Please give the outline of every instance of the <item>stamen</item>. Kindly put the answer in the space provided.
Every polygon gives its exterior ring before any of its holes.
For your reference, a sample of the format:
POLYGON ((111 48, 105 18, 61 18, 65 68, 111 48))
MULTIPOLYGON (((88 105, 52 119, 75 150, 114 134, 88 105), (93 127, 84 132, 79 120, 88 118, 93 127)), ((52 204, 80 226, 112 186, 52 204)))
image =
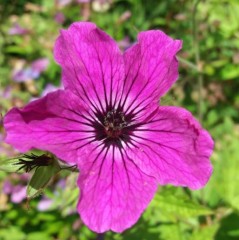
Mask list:
POLYGON ((107 112, 106 117, 105 115, 104 122, 105 132, 108 138, 118 138, 121 136, 123 128, 127 126, 127 123, 125 119, 124 113, 114 109, 112 110, 107 112))

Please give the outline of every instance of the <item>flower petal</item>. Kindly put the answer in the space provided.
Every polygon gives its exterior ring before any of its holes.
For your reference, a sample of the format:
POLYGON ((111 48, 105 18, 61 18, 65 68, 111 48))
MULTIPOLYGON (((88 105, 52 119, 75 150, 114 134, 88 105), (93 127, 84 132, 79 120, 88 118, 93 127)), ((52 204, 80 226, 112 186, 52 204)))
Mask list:
POLYGON ((171 86, 178 78, 178 62, 175 55, 181 49, 182 41, 172 39, 162 32, 158 30, 152 30, 150 31, 141 32, 138 36, 138 43, 127 50, 124 55, 126 77, 124 81, 124 89, 125 97, 121 101, 123 106, 126 105, 131 109, 136 108, 140 105, 145 106, 153 101, 154 102, 158 102, 160 96, 167 92, 171 86))
POLYGON ((78 205, 78 210, 83 221, 91 230, 98 232, 104 232, 110 230, 117 232, 121 232, 130 227, 136 222, 153 197, 157 187, 156 179, 147 175, 139 169, 135 163, 126 157, 124 150, 113 146, 100 148, 89 155, 87 155, 87 161, 84 161, 84 164, 79 166, 81 175, 78 180, 78 184, 81 190, 81 196, 78 205))
POLYGON ((119 98, 122 87, 122 81, 124 77, 124 70, 123 57, 115 41, 109 36, 101 30, 97 28, 95 24, 86 22, 72 24, 68 30, 62 30, 60 35, 55 44, 54 53, 55 59, 62 67, 62 73, 64 85, 65 87, 70 89, 76 93, 82 100, 88 103, 95 110, 105 110, 106 107, 113 104, 119 98))
POLYGON ((170 184, 177 186, 186 186, 192 189, 198 189, 204 186, 210 178, 212 171, 212 166, 209 159, 213 149, 213 141, 208 133, 200 125, 187 110, 176 107, 159 107, 157 112, 152 119, 134 131, 132 139, 132 144, 139 147, 133 149, 133 147, 127 151, 128 157, 134 161, 139 167, 140 169, 157 178, 157 179, 161 185, 170 184))
POLYGON ((83 146, 87 145, 94 137, 94 131, 91 120, 90 114, 86 112, 76 96, 70 92, 61 90, 49 94, 38 100, 33 101, 23 108, 22 109, 14 108, 8 112, 4 118, 4 125, 7 135, 5 141, 13 146, 21 152, 25 152, 33 148, 49 151, 55 154, 60 158, 70 163, 77 163, 77 158, 81 153, 83 146))

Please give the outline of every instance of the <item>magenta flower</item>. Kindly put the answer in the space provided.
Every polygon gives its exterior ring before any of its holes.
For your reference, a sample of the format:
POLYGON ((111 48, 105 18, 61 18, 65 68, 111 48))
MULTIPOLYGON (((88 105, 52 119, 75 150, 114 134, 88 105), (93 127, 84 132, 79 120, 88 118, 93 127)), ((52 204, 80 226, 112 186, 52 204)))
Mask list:
POLYGON ((138 42, 122 54, 115 41, 92 23, 73 23, 68 30, 62 30, 60 35, 56 42, 54 52, 55 60, 62 66, 62 76, 65 89, 56 91, 38 100, 32 102, 22 109, 14 108, 5 116, 4 123, 7 134, 6 142, 23 152, 36 148, 52 152, 61 159, 70 164, 78 164, 80 172, 78 183, 80 190, 80 199, 77 207, 83 221, 91 229, 97 232, 103 232, 109 230, 121 232, 135 223, 152 199, 157 189, 158 184, 162 185, 169 184, 197 189, 203 187, 209 179, 212 172, 212 167, 209 160, 213 147, 213 142, 209 134, 200 125, 187 110, 177 107, 159 106, 159 98, 166 93, 178 77, 178 62, 175 56, 182 46, 182 41, 172 39, 162 32, 157 30, 141 32, 138 37, 138 42))

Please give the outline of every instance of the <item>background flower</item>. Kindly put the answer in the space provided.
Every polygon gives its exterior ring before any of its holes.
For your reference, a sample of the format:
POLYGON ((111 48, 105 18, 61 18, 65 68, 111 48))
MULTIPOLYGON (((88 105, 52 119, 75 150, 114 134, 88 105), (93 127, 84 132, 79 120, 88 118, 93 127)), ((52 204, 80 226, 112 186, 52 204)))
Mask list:
POLYGON ((57 23, 62 24, 64 23, 65 19, 65 17, 63 13, 59 12, 55 15, 55 17, 54 18, 57 23))
POLYGON ((18 23, 16 23, 9 29, 8 34, 11 35, 23 35, 29 33, 29 30, 26 29, 21 27, 18 23))
POLYGON ((48 65, 49 65, 49 60, 46 58, 41 58, 32 62, 30 66, 25 68, 17 69, 19 70, 14 70, 13 73, 12 77, 14 81, 18 82, 22 82, 33 79, 37 79, 40 75, 40 74, 46 70, 48 65))

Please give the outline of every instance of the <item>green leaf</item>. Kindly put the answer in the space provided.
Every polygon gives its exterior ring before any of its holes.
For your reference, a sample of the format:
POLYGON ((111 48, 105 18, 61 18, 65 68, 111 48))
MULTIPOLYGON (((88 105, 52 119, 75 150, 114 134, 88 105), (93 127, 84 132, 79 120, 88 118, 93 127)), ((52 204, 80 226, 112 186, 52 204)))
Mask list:
POLYGON ((216 225, 208 226, 202 226, 194 231, 192 234, 190 239, 193 240, 211 240, 215 239, 214 237, 216 234, 220 226, 218 225, 220 224, 214 224, 216 225))
POLYGON ((174 219, 183 218, 187 218, 205 215, 209 215, 213 213, 212 212, 211 210, 192 201, 188 199, 185 199, 185 197, 180 198, 174 195, 168 194, 164 195, 157 195, 156 199, 155 200, 160 212, 161 211, 170 217, 174 219))
POLYGON ((226 65, 221 69, 220 74, 222 80, 230 80, 238 77, 239 75, 239 70, 238 65, 228 64, 226 65))
POLYGON ((10 227, 5 229, 1 229, 0 234, 0 239, 3 240, 22 240, 26 239, 26 235, 17 227, 12 226, 10 227))
POLYGON ((214 239, 219 240, 238 240, 239 238, 238 226, 239 218, 238 214, 234 213, 231 213, 231 214, 223 218, 220 222, 220 226, 216 234, 214 239))
POLYGON ((193 217, 208 215, 212 214, 211 210, 199 204, 194 200, 189 199, 188 195, 185 193, 185 189, 181 188, 176 188, 169 186, 165 187, 162 187, 160 191, 157 193, 147 209, 144 214, 143 217, 150 225, 154 226, 160 223, 176 223, 179 221, 185 221, 191 224, 196 226, 197 224, 193 219, 193 217))
POLYGON ((238 136, 231 133, 231 135, 225 136, 221 144, 227 147, 223 147, 220 152, 219 158, 215 167, 215 173, 216 173, 214 181, 215 188, 217 189, 222 199, 233 207, 239 210, 239 190, 238 186, 239 178, 238 170, 239 166, 239 158, 238 160, 239 152, 239 147, 238 149, 239 143, 238 136))
POLYGON ((42 239, 47 240, 51 240, 52 238, 45 233, 43 232, 38 231, 40 232, 37 232, 29 233, 27 237, 27 240, 37 240, 42 239))
POLYGON ((28 185, 27 190, 27 196, 30 200, 31 199, 38 196, 42 193, 53 176, 57 174, 61 169, 57 161, 57 160, 54 159, 53 163, 51 165, 47 166, 42 166, 37 168, 34 173, 28 185))
POLYGON ((207 123, 209 126, 213 126, 218 120, 218 116, 216 110, 215 111, 214 109, 210 111, 207 115, 207 123))
POLYGON ((164 224, 159 227, 160 235, 160 239, 165 240, 167 240, 172 239, 172 235, 173 236, 173 240, 183 240, 186 238, 182 237, 185 235, 181 229, 180 228, 179 224, 164 224))

